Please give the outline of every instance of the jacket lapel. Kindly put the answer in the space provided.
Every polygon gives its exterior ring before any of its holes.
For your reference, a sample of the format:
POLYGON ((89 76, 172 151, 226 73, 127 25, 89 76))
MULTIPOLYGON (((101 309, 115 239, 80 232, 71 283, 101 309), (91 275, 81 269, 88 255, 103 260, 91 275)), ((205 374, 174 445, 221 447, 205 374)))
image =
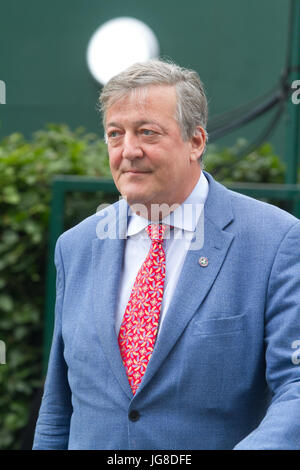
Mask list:
POLYGON ((95 320, 97 329, 102 347, 111 368, 122 389, 131 400, 132 393, 121 357, 118 344, 117 336, 115 332, 115 318, 116 306, 118 295, 120 276, 122 269, 127 222, 127 205, 123 199, 119 204, 115 204, 100 213, 97 231, 98 235, 103 237, 106 232, 106 239, 101 239, 97 238, 93 240, 93 300, 95 320))
MULTIPOLYGON (((159 337, 148 365, 147 369, 137 393, 148 383, 164 361, 189 322, 209 292, 225 259, 226 255, 234 237, 232 233, 223 230, 233 219, 230 194, 228 190, 214 181, 211 176, 205 173, 210 185, 207 200, 204 208, 204 243, 202 248, 188 251, 175 292, 162 326, 159 337), (199 261, 200 256, 209 259, 209 264, 204 268, 200 266, 199 261)), ((203 225, 200 220, 196 230, 203 230, 203 225)))
MULTIPOLYGON (((230 193, 226 188, 214 181, 210 175, 205 173, 209 183, 209 191, 204 210, 204 243, 202 248, 188 251, 176 290, 163 323, 159 338, 156 344, 145 374, 135 396, 139 394, 162 364, 200 305, 208 294, 225 259, 234 235, 223 229, 233 221, 230 193), (208 266, 204 269, 198 264, 201 256, 208 258, 209 262, 208 266)), ((122 389, 131 400, 133 397, 120 353, 115 328, 115 317, 117 297, 123 261, 128 215, 128 207, 125 201, 121 200, 119 204, 115 204, 103 212, 102 219, 112 233, 104 239, 93 239, 93 297, 95 320, 101 344, 111 368, 122 389)), ((105 231, 103 222, 99 235, 105 231)), ((202 230, 200 221, 196 230, 202 230)))

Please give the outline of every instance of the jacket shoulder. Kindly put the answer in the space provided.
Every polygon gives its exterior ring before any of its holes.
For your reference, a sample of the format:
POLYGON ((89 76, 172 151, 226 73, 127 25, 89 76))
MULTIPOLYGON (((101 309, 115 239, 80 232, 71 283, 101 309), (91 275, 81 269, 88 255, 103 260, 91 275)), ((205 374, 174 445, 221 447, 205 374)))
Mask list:
POLYGON ((231 199, 233 210, 237 219, 246 221, 248 227, 252 225, 260 229, 264 227, 271 229, 273 227, 277 229, 285 229, 287 230, 292 226, 300 222, 297 218, 288 212, 272 204, 262 201, 256 199, 228 189, 231 199))
POLYGON ((111 218, 115 217, 118 213, 119 209, 120 201, 116 202, 116 203, 109 205, 101 210, 90 216, 86 218, 77 224, 73 227, 67 230, 60 236, 58 240, 63 248, 67 248, 68 246, 72 246, 73 248, 77 246, 90 245, 91 241, 97 237, 97 229, 99 222, 105 218, 111 218))
POLYGON ((225 226, 233 221, 236 228, 237 224, 241 230, 246 230, 261 233, 265 230, 276 233, 288 231, 292 226, 298 224, 300 220, 286 211, 274 205, 237 192, 216 181, 209 173, 205 172, 207 178, 209 183, 209 190, 207 202, 208 217, 220 219, 220 224, 225 226))

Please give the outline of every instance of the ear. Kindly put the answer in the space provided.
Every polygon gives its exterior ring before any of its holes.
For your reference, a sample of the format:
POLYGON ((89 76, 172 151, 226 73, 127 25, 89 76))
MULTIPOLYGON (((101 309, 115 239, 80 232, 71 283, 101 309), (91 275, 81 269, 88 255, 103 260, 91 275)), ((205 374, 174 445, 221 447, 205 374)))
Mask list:
POLYGON ((190 159, 191 157, 191 161, 195 161, 199 160, 204 151, 206 142, 206 135, 205 131, 201 126, 197 126, 194 136, 192 137, 190 142, 192 147, 191 154, 190 159))

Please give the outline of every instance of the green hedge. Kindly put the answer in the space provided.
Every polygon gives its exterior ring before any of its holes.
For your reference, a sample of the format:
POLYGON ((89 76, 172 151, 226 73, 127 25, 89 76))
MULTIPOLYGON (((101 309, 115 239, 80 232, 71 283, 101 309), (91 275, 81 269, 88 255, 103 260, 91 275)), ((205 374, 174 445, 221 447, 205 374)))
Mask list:
POLYGON ((50 199, 50 186, 53 176, 57 174, 69 174, 97 176, 109 175, 109 170, 106 146, 97 136, 84 133, 83 128, 72 132, 67 126, 50 125, 47 129, 36 132, 29 142, 21 134, 11 134, 0 143, 0 199, 1 221, 0 262, 0 337, 6 344, 7 356, 5 365, 0 365, 0 449, 18 448, 22 431, 28 420, 30 405, 35 389, 41 385, 41 347, 42 343, 46 256, 50 199))
MULTIPOLYGON (((50 187, 53 176, 59 174, 86 175, 96 177, 110 176, 106 146, 98 136, 86 133, 83 129, 71 130, 65 125, 56 125, 52 124, 34 134, 30 140, 26 140, 21 134, 13 134, 5 138, 0 144, 0 188, 1 230, 2 234, 0 242, 0 340, 5 341, 7 350, 6 365, 0 365, 0 449, 20 449, 22 432, 29 419, 32 399, 36 390, 41 387, 43 319, 45 292, 46 253, 47 249, 49 211, 51 194, 50 187)), ((284 181, 284 168, 268 143, 240 161, 236 153, 245 142, 238 142, 235 148, 220 151, 212 145, 208 147, 205 163, 206 169, 216 176, 219 181, 247 181, 280 183, 284 181)), ((68 217, 71 221, 81 196, 77 195, 69 210, 68 217)), ((89 215, 91 208, 90 204, 86 214, 82 205, 82 217, 89 215)), ((97 207, 97 202, 92 204, 97 207)))

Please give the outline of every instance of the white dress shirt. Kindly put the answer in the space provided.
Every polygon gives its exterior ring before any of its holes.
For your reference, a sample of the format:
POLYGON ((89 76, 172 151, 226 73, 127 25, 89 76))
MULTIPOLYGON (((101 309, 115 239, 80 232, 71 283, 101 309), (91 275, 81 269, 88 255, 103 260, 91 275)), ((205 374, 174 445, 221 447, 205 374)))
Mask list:
MULTIPOLYGON (((166 257, 166 270, 163 299, 161 308, 159 330, 162 324, 177 284, 186 255, 198 221, 204 206, 207 196, 209 187, 208 182, 202 171, 198 182, 193 190, 186 200, 174 211, 160 222, 175 228, 171 230, 167 227, 165 232, 163 245, 166 257)), ((125 241, 124 262, 120 282, 115 323, 115 331, 118 336, 124 313, 138 272, 150 249, 151 242, 144 228, 152 222, 133 213, 130 216, 127 229, 127 238, 125 241)))

